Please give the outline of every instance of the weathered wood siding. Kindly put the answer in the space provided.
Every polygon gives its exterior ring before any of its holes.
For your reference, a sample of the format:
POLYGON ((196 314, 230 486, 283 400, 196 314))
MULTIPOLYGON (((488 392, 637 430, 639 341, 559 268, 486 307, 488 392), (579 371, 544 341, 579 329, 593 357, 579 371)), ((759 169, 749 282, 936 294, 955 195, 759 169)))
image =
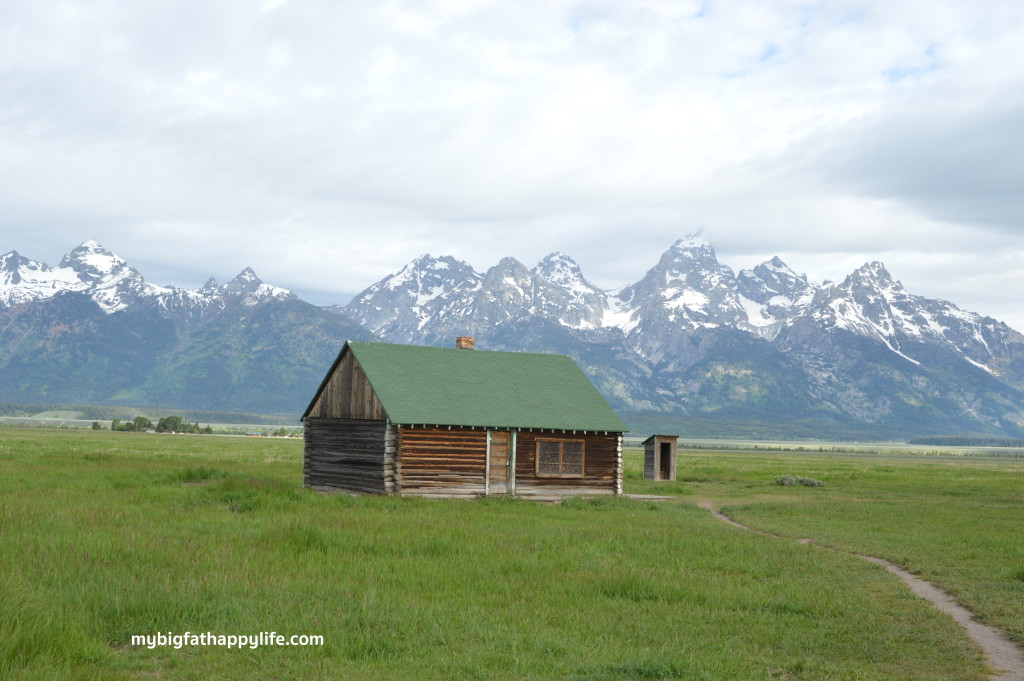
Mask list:
MULTIPOLYGON (((487 494, 487 430, 458 427, 397 427, 383 420, 311 418, 307 420, 303 474, 305 486, 321 490, 340 490, 363 493, 470 498, 487 494)), ((526 498, 550 499, 584 495, 621 494, 622 459, 620 437, 616 434, 606 435, 520 430, 515 435, 515 493, 526 498), (536 440, 553 438, 584 441, 585 465, 583 478, 549 478, 536 476, 536 440)), ((492 493, 505 492, 504 485, 496 486, 492 493)))
POLYGON ((309 413, 310 418, 358 419, 367 420, 386 420, 386 415, 381 404, 358 362, 351 353, 347 352, 333 373, 309 413))
POLYGON ((306 423, 304 446, 303 478, 305 486, 320 490, 341 490, 366 493, 385 494, 395 491, 395 431, 383 420, 370 420, 309 418, 306 423))
POLYGON ((399 454, 398 477, 401 495, 415 496, 470 497, 485 494, 485 483, 487 444, 485 430, 455 427, 404 427, 399 428, 399 454))
POLYGON ((644 443, 645 450, 644 459, 644 479, 659 481, 666 480, 676 480, 677 444, 678 437, 674 436, 653 436, 644 443), (663 460, 663 445, 668 445, 668 454, 667 461, 663 460), (667 471, 662 468, 667 465, 667 471))
POLYGON ((525 497, 556 497, 613 494, 621 494, 621 474, 622 470, 620 438, 618 434, 574 434, 570 431, 562 432, 521 430, 517 432, 516 461, 516 494, 525 497), (537 439, 561 439, 580 440, 584 442, 585 457, 583 478, 561 478, 537 477, 536 472, 537 439))
POLYGON ((651 480, 657 479, 656 455, 657 451, 654 439, 644 442, 644 479, 651 480))

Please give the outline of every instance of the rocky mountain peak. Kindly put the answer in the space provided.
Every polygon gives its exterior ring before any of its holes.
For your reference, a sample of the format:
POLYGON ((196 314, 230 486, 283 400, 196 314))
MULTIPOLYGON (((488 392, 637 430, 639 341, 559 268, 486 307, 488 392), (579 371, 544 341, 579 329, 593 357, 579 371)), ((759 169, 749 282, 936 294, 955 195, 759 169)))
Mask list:
POLYGON ((417 271, 427 271, 438 268, 436 267, 441 261, 428 253, 425 253, 418 256, 408 263, 402 270, 417 271))
POLYGON ((762 304, 767 304, 778 296, 794 301, 809 291, 811 286, 807 279, 806 275, 798 274, 793 270, 777 255, 769 260, 761 263, 749 270, 741 270, 737 277, 737 283, 741 294, 749 299, 762 304))
POLYGON ((430 290, 449 285, 456 285, 466 278, 472 279, 479 277, 469 264, 449 256, 434 257, 429 254, 422 254, 407 264, 397 273, 386 278, 366 291, 376 290, 375 286, 394 291, 402 291, 414 296, 419 296, 430 290))
POLYGON ((250 293, 256 291, 263 282, 259 278, 255 271, 250 267, 246 267, 237 275, 227 283, 220 288, 224 293, 231 294, 241 294, 250 293))
POLYGON ((514 257, 507 256, 498 261, 496 267, 499 269, 505 271, 528 271, 524 264, 514 257))
MULTIPOLYGON (((21 257, 16 251, 12 251, 0 256, 0 284, 5 284, 12 287, 21 283, 22 279, 21 270, 28 265, 30 261, 21 257)), ((4 304, 1 300, 0 304, 4 304)))
POLYGON ((20 271, 25 268, 39 269, 39 264, 21 256, 18 252, 13 250, 8 253, 0 255, 0 272, 5 273, 5 278, 9 283, 14 284, 19 283, 21 279, 20 271))
POLYGON ((564 287, 575 287, 583 283, 590 288, 596 288, 585 279, 579 266, 572 258, 565 254, 556 251, 544 257, 530 272, 554 285, 564 287))
POLYGON ((94 281, 118 273, 127 267, 127 262, 123 259, 105 248, 95 240, 87 240, 71 251, 61 260, 59 267, 70 269, 77 273, 83 281, 94 281))
POLYGON ((863 265, 845 278, 843 282, 833 289, 833 296, 848 297, 862 305, 880 304, 886 301, 891 302, 905 298, 909 295, 898 280, 894 280, 882 262, 874 261, 863 265))
POLYGON ((770 259, 757 265, 752 270, 765 279, 772 279, 786 281, 802 281, 806 283, 807 279, 806 275, 797 273, 784 262, 777 254, 770 259))
POLYGON ((887 269, 883 263, 878 261, 873 261, 863 265, 848 276, 847 281, 856 283, 865 282, 887 287, 891 286, 895 283, 887 269))
POLYGON ((265 284, 251 267, 246 267, 232 280, 220 287, 221 293, 231 296, 243 296, 245 304, 250 305, 270 298, 289 299, 297 297, 292 292, 286 289, 265 284))
POLYGON ((697 234, 693 234, 678 240, 661 256, 658 265, 651 271, 656 272, 667 279, 678 278, 688 281, 692 278, 694 283, 704 280, 709 276, 716 278, 721 275, 733 277, 732 270, 720 264, 712 245, 697 234))
POLYGON ((687 235, 675 241, 670 248, 670 250, 686 251, 699 250, 706 248, 711 248, 710 242, 702 236, 702 232, 698 231, 687 235))
POLYGON ((494 266, 486 272, 484 280, 485 285, 522 285, 530 279, 531 275, 530 271, 520 261, 513 257, 504 257, 494 266))
POLYGON ((408 263, 397 272, 382 279, 356 295, 343 310, 371 330, 384 333, 401 342, 410 342, 438 317, 438 311, 444 308, 448 300, 457 300, 468 306, 467 297, 472 297, 479 287, 482 276, 468 263, 449 256, 434 257, 424 253, 408 263))
POLYGON ((568 255, 560 251, 553 251, 541 259, 533 270, 538 272, 543 271, 578 270, 578 264, 568 255))

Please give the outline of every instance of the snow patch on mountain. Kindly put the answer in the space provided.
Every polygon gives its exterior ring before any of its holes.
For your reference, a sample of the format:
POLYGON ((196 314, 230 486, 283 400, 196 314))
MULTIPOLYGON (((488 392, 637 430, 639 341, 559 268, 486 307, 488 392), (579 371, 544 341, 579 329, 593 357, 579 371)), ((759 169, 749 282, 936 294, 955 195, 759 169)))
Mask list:
POLYGON ((504 258, 483 275, 455 259, 422 256, 359 294, 344 310, 387 339, 403 342, 437 342, 453 332, 486 332, 497 324, 541 318, 580 333, 621 332, 630 348, 646 359, 662 357, 685 335, 702 329, 735 328, 771 341, 789 326, 803 319, 823 330, 840 329, 879 341, 887 349, 910 362, 919 362, 907 348, 911 342, 937 343, 954 350, 978 365, 991 367, 994 354, 989 341, 1013 331, 995 328, 993 321, 958 309, 950 303, 914 297, 877 262, 869 262, 838 284, 826 281, 815 285, 777 256, 736 274, 718 261, 712 245, 698 233, 676 240, 640 281, 614 290, 602 290, 587 279, 576 262, 563 252, 551 252, 529 271, 514 258, 504 258))
POLYGON ((80 291, 88 287, 75 270, 66 267, 52 268, 42 263, 22 257, 14 250, 0 257, 0 304, 7 307, 50 298, 64 291, 80 291))
MULTIPOLYGON (((740 304, 746 316, 746 321, 753 326, 758 327, 765 327, 777 323, 777 320, 767 312, 767 307, 740 294, 738 297, 740 304)), ((781 296, 777 296, 771 300, 779 300, 781 296)))
MULTIPOLYGON (((639 282, 605 291, 586 278, 577 262, 563 252, 552 252, 530 269, 514 258, 504 258, 484 273, 453 257, 425 254, 364 290, 341 310, 388 341, 436 343, 459 334, 486 334, 501 324, 508 328, 537 319, 555 323, 586 339, 622 338, 626 348, 651 361, 666 361, 687 350, 690 334, 707 329, 731 328, 773 341, 794 325, 822 330, 839 329, 877 341, 890 351, 916 364, 919 344, 946 348, 993 375, 1009 370, 1024 343, 1024 336, 997 321, 958 308, 950 302, 913 296, 878 262, 868 262, 840 282, 812 283, 777 256, 737 273, 718 261, 713 247, 698 233, 676 240, 639 282)), ((122 258, 90 239, 69 252, 56 268, 30 260, 13 251, 0 257, 0 307, 10 307, 50 298, 65 292, 87 293, 107 314, 149 304, 168 314, 202 315, 230 304, 256 305, 264 301, 294 299, 292 291, 264 283, 249 266, 223 286, 211 278, 198 291, 150 284, 122 258)))
POLYGON ((24 258, 13 251, 0 257, 0 304, 7 307, 48 299, 66 292, 85 292, 106 313, 110 314, 141 305, 154 305, 163 310, 194 309, 199 310, 223 305, 226 299, 238 296, 245 305, 254 305, 269 299, 286 299, 295 297, 292 291, 263 283, 251 268, 247 268, 228 284, 219 287, 212 278, 198 291, 156 285, 149 282, 123 259, 94 240, 87 240, 66 254, 56 268, 24 258))

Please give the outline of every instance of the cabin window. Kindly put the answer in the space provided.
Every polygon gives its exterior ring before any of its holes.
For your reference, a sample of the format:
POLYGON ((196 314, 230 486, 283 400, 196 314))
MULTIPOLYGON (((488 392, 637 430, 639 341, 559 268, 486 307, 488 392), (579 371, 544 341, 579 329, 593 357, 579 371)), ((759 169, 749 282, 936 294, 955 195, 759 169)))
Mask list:
POLYGON ((536 473, 538 477, 555 477, 580 478, 584 476, 584 440, 559 440, 543 439, 537 441, 536 466, 536 473))

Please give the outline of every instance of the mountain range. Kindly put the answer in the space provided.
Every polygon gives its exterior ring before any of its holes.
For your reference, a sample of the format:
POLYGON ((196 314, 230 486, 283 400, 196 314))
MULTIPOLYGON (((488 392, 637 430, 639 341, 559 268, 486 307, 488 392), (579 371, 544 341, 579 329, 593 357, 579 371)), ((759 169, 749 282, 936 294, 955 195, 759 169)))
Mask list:
POLYGON ((126 262, 94 241, 86 241, 67 255, 53 268, 11 252, 0 257, 0 400, 11 402, 113 404, 296 415, 311 395, 345 339, 373 340, 375 336, 344 316, 331 313, 300 300, 288 290, 264 284, 249 267, 225 285, 211 279, 198 291, 152 285, 126 262))
POLYGON ((637 283, 607 291, 591 283, 568 255, 552 252, 531 269, 509 256, 483 273, 455 257, 423 255, 358 294, 347 306, 313 307, 285 289, 265 284, 248 267, 226 285, 211 280, 199 290, 154 286, 120 258, 93 241, 83 243, 52 268, 12 252, 0 257, 0 400, 28 402, 86 402, 299 414, 345 339, 451 346, 456 335, 473 335, 482 349, 565 353, 572 356, 610 402, 637 431, 678 429, 695 436, 868 438, 970 433, 1024 435, 1024 336, 1001 322, 963 310, 949 302, 912 295, 877 262, 867 263, 840 282, 812 283, 777 257, 738 273, 719 262, 712 246, 697 235, 677 240, 637 283))

